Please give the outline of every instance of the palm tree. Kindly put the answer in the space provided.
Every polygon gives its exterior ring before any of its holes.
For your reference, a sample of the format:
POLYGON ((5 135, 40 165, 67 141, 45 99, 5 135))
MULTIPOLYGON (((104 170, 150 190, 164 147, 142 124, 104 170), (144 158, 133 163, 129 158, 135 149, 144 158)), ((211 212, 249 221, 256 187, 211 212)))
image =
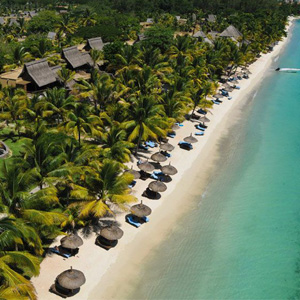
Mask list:
POLYGON ((89 26, 93 26, 95 25, 97 21, 96 20, 96 14, 93 12, 88 8, 86 8, 83 12, 81 16, 82 17, 81 21, 83 26, 85 27, 89 26))
POLYGON ((43 108, 43 117, 50 118, 48 117, 54 118, 58 125, 59 124, 63 121, 65 121, 65 117, 67 113, 70 109, 74 107, 75 103, 74 98, 72 95, 68 95, 66 90, 62 88, 59 88, 55 87, 52 89, 48 89, 45 93, 44 97, 41 99, 40 104, 43 108))
POLYGON ((127 135, 125 131, 119 127, 115 126, 114 126, 112 127, 111 127, 109 132, 105 133, 102 138, 102 142, 103 142, 101 149, 101 156, 108 159, 115 160, 121 163, 129 162, 130 160, 130 156, 131 152, 130 149, 134 147, 134 144, 127 141, 126 139, 127 135))
POLYGON ((168 121, 164 117, 165 114, 162 106, 157 104, 154 100, 152 96, 140 96, 140 97, 132 99, 131 108, 128 112, 128 121, 123 123, 124 128, 129 131, 128 141, 136 141, 136 148, 135 155, 142 140, 146 140, 150 137, 157 140, 158 136, 165 136, 168 125, 168 121))
POLYGON ((91 216, 97 218, 104 216, 108 212, 112 212, 110 206, 115 205, 124 210, 128 209, 126 204, 137 201, 135 197, 129 194, 128 185, 133 181, 133 175, 126 173, 121 173, 122 171, 120 164, 114 161, 105 160, 102 166, 96 165, 95 167, 95 171, 86 177, 85 185, 89 192, 89 199, 85 201, 80 201, 78 204, 74 202, 74 205, 79 205, 80 209, 80 216, 84 218, 91 216))
MULTIPOLYGON (((23 276, 37 276, 39 273, 39 261, 38 257, 32 255, 24 251, 12 251, 8 250, 6 251, 0 250, 0 275, 1 287, 0 294, 5 297, 8 295, 12 295, 16 297, 15 299, 22 299, 22 297, 26 297, 26 299, 30 299, 34 300, 37 299, 34 287, 30 281, 23 276)), ((9 297, 3 299, 14 299, 9 297)))
POLYGON ((58 76, 60 80, 61 80, 64 85, 65 89, 67 87, 67 83, 68 83, 73 80, 76 73, 76 72, 69 69, 64 66, 62 66, 62 67, 58 72, 58 76))
POLYGON ((93 65, 94 69, 99 69, 98 66, 98 62, 102 60, 103 60, 104 56, 102 52, 102 51, 97 50, 95 49, 91 49, 90 53, 91 59, 92 57, 93 65))
POLYGON ((68 120, 65 122, 63 124, 67 132, 72 132, 75 138, 78 139, 79 145, 81 145, 81 138, 82 134, 89 134, 99 136, 101 136, 102 127, 101 129, 102 121, 98 116, 89 114, 88 108, 85 104, 79 103, 74 104, 74 110, 68 113, 67 116, 68 120))

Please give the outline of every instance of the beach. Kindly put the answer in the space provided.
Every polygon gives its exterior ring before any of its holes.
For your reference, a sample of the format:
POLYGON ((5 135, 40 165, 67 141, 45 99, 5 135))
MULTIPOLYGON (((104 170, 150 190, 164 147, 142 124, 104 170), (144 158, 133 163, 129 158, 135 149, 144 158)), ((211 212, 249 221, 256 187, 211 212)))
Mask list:
MULTIPOLYGON (((150 222, 137 229, 124 222, 126 213, 118 215, 117 220, 124 232, 124 236, 119 242, 116 248, 106 251, 95 245, 95 234, 91 234, 88 238, 84 238, 84 245, 80 247, 79 254, 74 257, 67 259, 54 255, 48 257, 42 262, 40 275, 32 280, 36 288, 39 299, 59 299, 56 295, 49 293, 50 286, 54 283, 56 276, 71 266, 76 269, 80 270, 86 275, 86 283, 82 286, 79 294, 75 295, 72 299, 121 299, 123 295, 130 292, 131 284, 138 275, 149 255, 153 255, 159 250, 159 246, 170 233, 176 221, 184 215, 190 208, 189 200, 201 191, 213 177, 220 154, 219 143, 228 133, 229 128, 234 124, 238 124, 240 109, 252 100, 250 96, 258 87, 269 69, 272 62, 279 54, 288 41, 289 37, 283 39, 270 53, 264 54, 253 64, 248 68, 251 72, 250 79, 240 81, 239 85, 242 89, 231 92, 232 100, 224 99, 222 105, 215 105, 208 117, 211 121, 203 137, 199 137, 192 151, 181 150, 177 145, 184 137, 196 132, 194 126, 196 122, 185 121, 183 127, 177 130, 175 139, 169 139, 170 143, 177 147, 171 153, 172 157, 161 165, 171 164, 177 168, 178 172, 167 185, 168 189, 159 200, 150 200, 141 196, 151 180, 137 180, 137 184, 133 189, 133 194, 151 208, 153 212, 150 216, 150 222)), ((159 148, 153 148, 146 154, 149 158, 153 152, 157 152, 159 148)), ((60 236, 52 245, 58 245, 60 236)), ((136 163, 133 163, 134 169, 137 169, 136 163)))

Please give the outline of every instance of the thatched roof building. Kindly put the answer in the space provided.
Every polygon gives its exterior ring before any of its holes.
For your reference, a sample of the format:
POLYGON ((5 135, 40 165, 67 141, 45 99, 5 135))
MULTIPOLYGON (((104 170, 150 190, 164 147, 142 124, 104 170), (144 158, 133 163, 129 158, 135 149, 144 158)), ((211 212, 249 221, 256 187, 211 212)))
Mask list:
POLYGON ((48 39, 53 40, 56 38, 56 33, 54 32, 49 32, 47 36, 48 39))
POLYGON ((90 66, 90 62, 89 64, 90 58, 88 54, 88 56, 84 54, 84 55, 78 50, 77 46, 71 46, 73 47, 69 47, 62 50, 62 56, 73 69, 74 69, 86 66, 90 66))
POLYGON ((93 49, 98 50, 102 50, 104 45, 106 45, 103 42, 101 37, 95 37, 97 38, 92 38, 87 40, 87 43, 85 47, 84 48, 84 49, 89 51, 89 50, 93 49))
POLYGON ((205 38, 206 38, 206 36, 204 32, 202 31, 198 31, 192 36, 195 38, 200 38, 198 37, 205 38))
POLYGON ((241 31, 240 33, 239 30, 232 25, 228 26, 220 35, 220 37, 230 37, 237 38, 242 37, 241 31))
POLYGON ((27 80, 34 83, 37 87, 41 88, 54 83, 57 81, 55 74, 50 68, 46 59, 40 59, 42 60, 33 61, 25 64, 23 68, 22 72, 19 77, 20 77, 25 80, 27 80))
POLYGON ((0 24, 3 25, 6 23, 4 18, 2 17, 0 17, 0 24))
POLYGON ((209 15, 208 16, 207 21, 212 23, 216 22, 217 17, 216 16, 216 15, 211 14, 209 15))

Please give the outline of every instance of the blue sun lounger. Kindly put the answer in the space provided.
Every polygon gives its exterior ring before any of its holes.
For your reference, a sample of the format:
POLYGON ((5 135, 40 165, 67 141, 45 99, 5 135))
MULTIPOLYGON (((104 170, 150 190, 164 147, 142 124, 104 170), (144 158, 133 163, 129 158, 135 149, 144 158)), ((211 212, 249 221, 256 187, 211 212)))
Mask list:
POLYGON ((194 127, 197 129, 203 131, 205 131, 206 128, 203 127, 199 124, 194 127))
POLYGON ((217 100, 212 100, 213 103, 219 105, 220 105, 220 102, 216 101, 217 100))
POLYGON ((63 253, 58 250, 54 248, 49 248, 49 250, 53 253, 55 253, 64 257, 67 258, 71 257, 71 254, 63 253))
POLYGON ((136 184, 136 182, 134 179, 131 183, 131 184, 128 185, 129 188, 133 188, 136 184))
POLYGON ((196 132, 195 135, 198 136, 203 136, 204 134, 204 132, 202 131, 198 132, 196 132))
POLYGON ((174 123, 177 125, 181 127, 185 126, 184 125, 180 123, 174 123))
POLYGON ((167 136, 171 138, 175 138, 176 134, 172 133, 168 133, 167 136))
POLYGON ((139 149, 141 149, 146 151, 150 148, 142 144, 140 144, 139 147, 139 149))
POLYGON ((146 140, 145 145, 151 147, 149 148, 153 148, 157 146, 157 144, 155 142, 151 141, 147 141, 146 140))
POLYGON ((144 216, 142 219, 146 222, 149 222, 150 221, 148 217, 144 216))
POLYGON ((133 219, 133 216, 129 216, 131 215, 127 216, 126 217, 127 222, 134 226, 138 228, 138 226, 139 228, 142 224, 138 222, 133 219))
POLYGON ((180 141, 178 144, 180 147, 181 148, 188 150, 192 150, 193 148, 192 144, 184 141, 180 141))

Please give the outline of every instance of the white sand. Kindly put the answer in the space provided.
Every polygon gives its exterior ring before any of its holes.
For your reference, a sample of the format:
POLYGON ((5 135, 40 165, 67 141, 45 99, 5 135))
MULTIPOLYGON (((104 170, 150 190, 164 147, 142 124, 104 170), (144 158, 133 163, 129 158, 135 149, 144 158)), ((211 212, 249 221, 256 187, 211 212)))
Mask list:
MULTIPOLYGON (((172 181, 167 183, 168 189, 162 196, 160 200, 150 200, 141 196, 151 180, 147 179, 146 181, 138 180, 133 192, 136 196, 152 209, 149 223, 143 225, 138 229, 125 222, 125 214, 118 215, 117 219, 121 224, 124 234, 117 247, 107 251, 95 245, 95 233, 85 240, 77 256, 66 259, 56 255, 49 256, 42 262, 40 275, 32 280, 37 290, 38 298, 42 300, 58 299, 60 297, 49 292, 49 288, 54 282, 57 275, 71 267, 83 271, 86 277, 86 282, 81 288, 80 292, 71 299, 91 299, 123 299, 132 288, 132 284, 148 255, 158 249, 159 243, 163 241, 164 237, 170 233, 176 221, 184 212, 189 210, 189 200, 204 189, 218 157, 218 145, 220 138, 226 136, 230 127, 237 119, 238 112, 249 99, 249 94, 257 88, 268 71, 273 59, 277 57, 286 43, 287 37, 276 46, 272 52, 261 56, 249 69, 252 73, 249 80, 243 79, 238 85, 242 88, 231 93, 233 100, 224 99, 222 105, 215 105, 211 114, 206 115, 211 120, 204 136, 198 138, 198 143, 193 144, 194 148, 192 151, 181 150, 177 145, 180 140, 189 135, 196 132, 194 126, 196 122, 184 122, 184 126, 176 131, 177 135, 174 139, 169 138, 169 142, 177 147, 171 153, 172 157, 161 165, 165 165, 171 162, 178 170, 178 174, 172 177, 172 181)), ((159 149, 154 148, 145 155, 149 156, 159 149)), ((52 245, 59 245, 59 237, 52 245)), ((134 168, 138 169, 135 163, 134 168)))

